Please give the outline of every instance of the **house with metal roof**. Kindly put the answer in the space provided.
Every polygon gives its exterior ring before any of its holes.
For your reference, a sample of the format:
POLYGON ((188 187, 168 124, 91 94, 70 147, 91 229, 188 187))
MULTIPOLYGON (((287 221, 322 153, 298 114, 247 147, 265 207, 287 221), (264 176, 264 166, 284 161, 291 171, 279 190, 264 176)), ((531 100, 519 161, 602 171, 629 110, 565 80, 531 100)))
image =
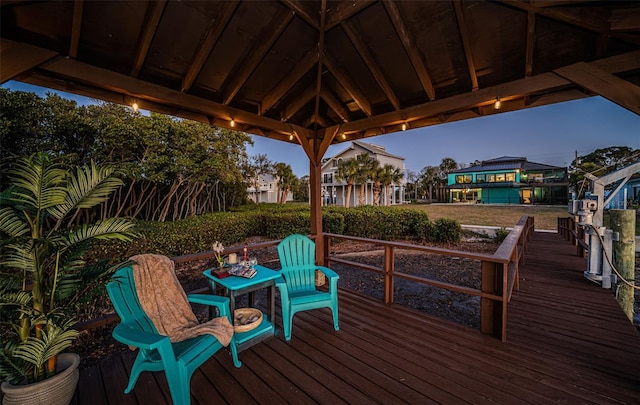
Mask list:
MULTIPOLYGON (((333 156, 325 160, 322 166, 321 184, 322 188, 323 204, 346 206, 347 190, 347 182, 337 179, 336 172, 341 161, 351 159, 363 153, 367 153, 377 160, 378 160, 381 166, 389 164, 399 169, 404 174, 406 170, 405 167, 405 158, 387 152, 384 147, 377 145, 360 141, 352 141, 350 146, 333 156)), ((392 205, 404 203, 404 193, 406 181, 403 174, 403 179, 396 184, 391 186, 391 192, 387 195, 382 194, 380 204, 383 205, 392 205)), ((365 189, 365 200, 364 205, 370 205, 374 204, 373 181, 367 181, 365 189)), ((354 189, 349 195, 350 202, 347 206, 358 206, 358 197, 359 184, 352 184, 354 189)))
POLYGON ((569 195, 569 188, 567 168, 528 161, 525 157, 518 157, 505 156, 494 159, 483 161, 479 164, 454 171, 448 174, 448 202, 457 203, 514 204, 533 204, 564 205, 568 203, 569 195))

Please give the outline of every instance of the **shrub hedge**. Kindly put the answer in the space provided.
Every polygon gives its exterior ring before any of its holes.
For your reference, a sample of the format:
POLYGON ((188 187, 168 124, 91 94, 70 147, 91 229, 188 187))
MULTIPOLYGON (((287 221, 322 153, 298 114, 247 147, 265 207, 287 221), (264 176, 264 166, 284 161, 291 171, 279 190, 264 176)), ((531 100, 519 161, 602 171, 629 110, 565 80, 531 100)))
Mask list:
MULTIPOLYGON (((280 239, 292 233, 310 234, 310 210, 308 205, 300 204, 277 205, 273 204, 250 204, 226 213, 213 213, 172 222, 140 222, 141 237, 129 243, 118 242, 102 243, 92 247, 91 256, 95 258, 110 258, 112 262, 120 262, 135 254, 144 253, 155 253, 173 256, 189 254, 210 250, 213 241, 219 241, 225 246, 237 244, 253 236, 263 236, 269 239, 280 239)), ((323 228, 324 232, 384 240, 409 239, 419 241, 452 242, 460 240, 462 230, 457 220, 441 219, 431 222, 425 212, 395 207, 362 206, 349 208, 339 207, 323 207, 323 228)))

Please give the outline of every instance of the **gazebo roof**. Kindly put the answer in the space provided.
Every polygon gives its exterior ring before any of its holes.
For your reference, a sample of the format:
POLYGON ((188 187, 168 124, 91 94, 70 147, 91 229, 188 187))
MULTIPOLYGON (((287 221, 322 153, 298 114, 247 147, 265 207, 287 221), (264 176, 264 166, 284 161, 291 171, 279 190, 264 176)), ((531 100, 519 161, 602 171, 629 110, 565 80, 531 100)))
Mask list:
POLYGON ((225 127, 230 127, 270 138, 301 144, 312 161, 318 162, 330 144, 414 128, 575 99, 599 94, 639 114, 638 84, 640 80, 640 3, 623 1, 381 1, 86 1, 2 1, 2 82, 12 79, 124 104, 136 103, 142 108, 225 127), (498 97, 503 105, 499 111, 492 106, 498 97))

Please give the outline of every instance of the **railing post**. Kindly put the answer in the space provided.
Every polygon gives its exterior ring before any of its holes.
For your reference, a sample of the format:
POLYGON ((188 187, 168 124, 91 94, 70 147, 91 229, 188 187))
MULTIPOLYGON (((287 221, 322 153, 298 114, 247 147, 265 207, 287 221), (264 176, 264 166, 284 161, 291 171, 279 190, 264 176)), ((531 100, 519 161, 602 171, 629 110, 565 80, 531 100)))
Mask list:
POLYGON ((385 246, 384 267, 384 304, 392 304, 394 301, 394 275, 393 277, 394 269, 394 250, 393 246, 385 246))
POLYGON ((481 297, 480 314, 480 328, 482 333, 488 334, 504 341, 506 337, 503 328, 503 318, 506 314, 503 305, 505 298, 503 292, 505 285, 503 278, 504 271, 503 264, 486 261, 482 261, 481 280, 481 292, 501 296, 503 302, 493 300, 489 298, 481 297))

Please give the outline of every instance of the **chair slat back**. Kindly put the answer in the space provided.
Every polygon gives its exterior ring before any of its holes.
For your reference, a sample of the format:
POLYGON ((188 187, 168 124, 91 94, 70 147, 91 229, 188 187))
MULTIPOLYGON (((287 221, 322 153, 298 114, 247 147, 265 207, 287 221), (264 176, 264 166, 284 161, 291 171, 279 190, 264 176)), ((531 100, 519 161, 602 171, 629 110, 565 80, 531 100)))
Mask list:
POLYGON ((151 333, 158 334, 157 330, 142 308, 138 299, 134 281, 133 270, 131 267, 125 267, 118 270, 107 285, 107 291, 116 311, 120 317, 123 324, 126 324, 131 327, 136 327, 143 331, 151 333))
POLYGON ((303 235, 294 234, 285 238, 278 244, 277 248, 282 268, 281 271, 287 282, 288 291, 293 292, 315 290, 315 243, 309 238, 303 235))

